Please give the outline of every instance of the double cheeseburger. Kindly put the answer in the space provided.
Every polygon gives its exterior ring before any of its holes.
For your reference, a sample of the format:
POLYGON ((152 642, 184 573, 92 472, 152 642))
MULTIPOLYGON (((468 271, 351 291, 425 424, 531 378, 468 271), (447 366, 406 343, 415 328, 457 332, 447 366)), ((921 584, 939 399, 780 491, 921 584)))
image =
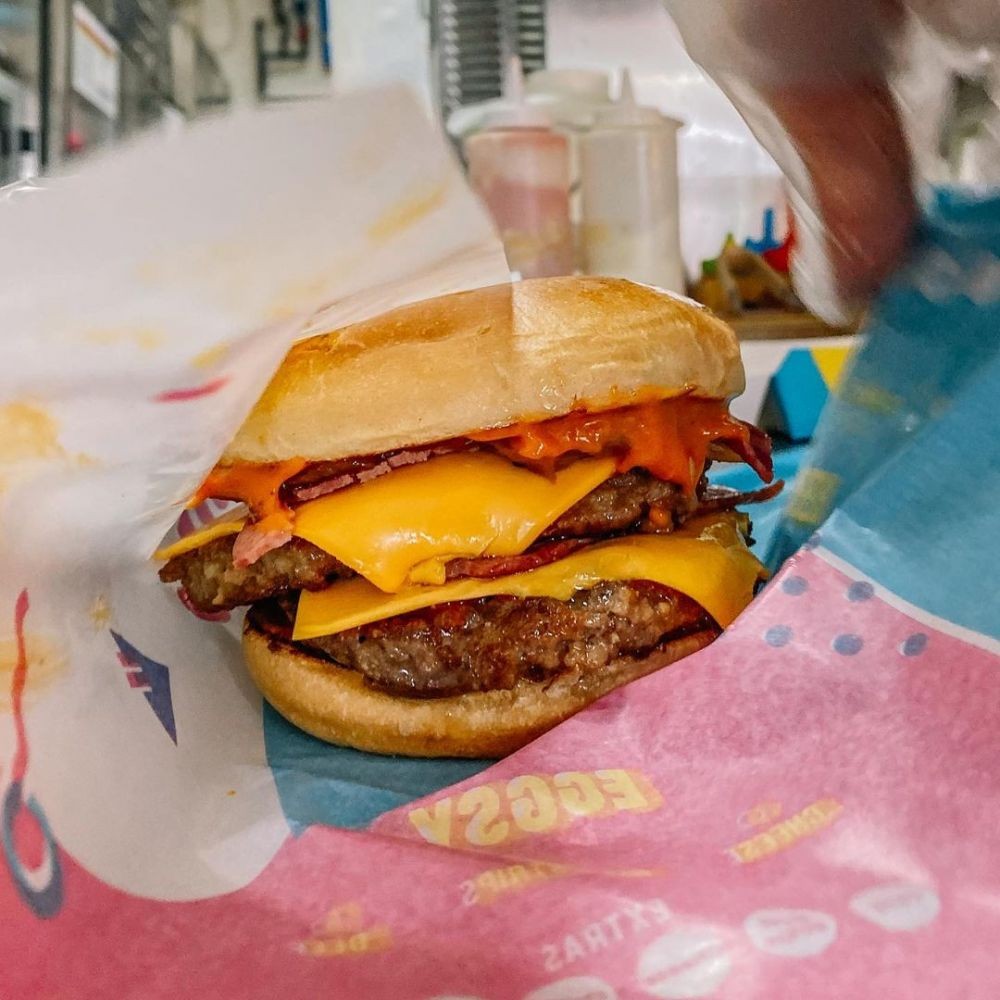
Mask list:
POLYGON ((498 756, 514 750, 607 692, 707 646, 750 602, 763 568, 748 550, 749 521, 736 504, 769 498, 781 485, 744 495, 709 485, 705 473, 712 461, 746 461, 768 483, 772 477, 768 438, 728 413, 727 401, 744 388, 737 338, 726 325, 689 301, 620 279, 555 277, 486 288, 411 304, 360 324, 302 341, 294 347, 192 503, 214 498, 243 505, 162 551, 161 580, 180 583, 182 600, 204 615, 248 604, 242 641, 249 671, 265 697, 287 720, 324 740, 380 753, 419 756, 498 756))

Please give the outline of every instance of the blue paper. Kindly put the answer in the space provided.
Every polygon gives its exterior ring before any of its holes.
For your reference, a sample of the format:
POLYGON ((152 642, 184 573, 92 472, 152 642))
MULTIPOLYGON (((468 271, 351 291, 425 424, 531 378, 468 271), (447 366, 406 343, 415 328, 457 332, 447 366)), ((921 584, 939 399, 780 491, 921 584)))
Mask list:
POLYGON ((929 424, 911 439, 835 512, 819 534, 825 547, 909 602, 955 624, 1000 639, 1000 442, 995 425, 1000 384, 1000 357, 994 357, 944 416, 929 424))
MULTIPOLYGON (((886 479, 888 466, 927 426, 940 421, 961 402, 962 393, 978 378, 988 379, 982 393, 1000 393, 1000 386, 992 372, 1000 350, 1000 195, 981 198, 944 190, 936 195, 909 263, 889 285, 871 312, 864 343, 851 362, 817 429, 810 466, 800 475, 768 560, 777 566, 874 475, 884 482, 868 496, 878 496, 889 512, 902 509, 903 474, 924 452, 916 450, 892 466, 894 480, 886 479)), ((982 419, 970 397, 968 416, 944 423, 934 442, 939 451, 959 446, 959 437, 992 433, 988 423, 973 427, 974 419, 982 419)), ((926 495, 918 504, 924 519, 923 529, 911 542, 916 545, 932 540, 935 531, 950 530, 926 495)), ((918 476, 921 490, 934 490, 933 457, 928 448, 918 476)), ((878 531, 893 531, 894 518, 881 518, 878 531)), ((991 441, 976 439, 981 455, 988 456, 991 441)), ((976 511, 966 503, 965 518, 976 511)))

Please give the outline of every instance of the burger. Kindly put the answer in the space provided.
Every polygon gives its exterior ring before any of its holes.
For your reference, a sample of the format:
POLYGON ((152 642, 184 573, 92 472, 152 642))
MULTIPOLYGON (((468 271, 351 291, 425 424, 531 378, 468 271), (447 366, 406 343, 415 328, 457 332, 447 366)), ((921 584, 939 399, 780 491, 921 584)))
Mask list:
POLYGON ((296 344, 191 503, 212 499, 239 502, 218 519, 160 551, 162 581, 180 584, 181 599, 204 616, 247 605, 242 644, 250 674, 268 702, 291 723, 326 741, 388 755, 485 757, 507 754, 610 691, 709 645, 749 602, 764 570, 748 549, 750 522, 736 505, 772 497, 780 483, 747 495, 708 484, 711 462, 745 462, 767 483, 772 479, 769 441, 760 431, 730 415, 727 402, 745 386, 737 340, 730 328, 695 303, 653 288, 611 278, 567 277, 531 280, 432 298, 296 344))

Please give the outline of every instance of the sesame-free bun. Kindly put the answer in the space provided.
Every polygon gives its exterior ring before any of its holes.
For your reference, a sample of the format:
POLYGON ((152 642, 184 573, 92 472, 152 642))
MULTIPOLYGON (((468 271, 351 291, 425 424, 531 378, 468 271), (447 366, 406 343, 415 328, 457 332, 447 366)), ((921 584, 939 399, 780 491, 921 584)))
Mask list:
POLYGON ((664 398, 690 391, 701 397, 728 399, 744 390, 744 376, 737 339, 730 328, 706 309, 680 296, 618 278, 565 277, 528 280, 452 294, 404 306, 375 318, 295 344, 223 456, 222 463, 265 463, 288 459, 327 460, 378 453, 451 438, 486 429, 562 415, 581 405, 595 410, 651 398, 664 398))
POLYGON ((295 644, 269 634, 255 625, 251 614, 244 624, 243 651, 251 676, 265 698, 288 722, 325 741, 374 753, 415 757, 499 757, 514 751, 610 691, 691 654, 711 642, 715 633, 709 629, 667 642, 641 661, 624 658, 609 663, 598 677, 591 676, 584 682, 572 677, 548 682, 520 681, 512 690, 497 690, 426 699, 396 696, 369 687, 359 672, 339 666, 295 644))

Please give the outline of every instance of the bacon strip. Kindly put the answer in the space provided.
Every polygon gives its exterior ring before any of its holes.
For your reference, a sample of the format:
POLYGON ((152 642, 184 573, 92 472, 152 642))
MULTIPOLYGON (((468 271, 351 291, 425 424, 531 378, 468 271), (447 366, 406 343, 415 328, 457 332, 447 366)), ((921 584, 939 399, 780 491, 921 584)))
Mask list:
POLYGON ((471 442, 455 439, 429 447, 405 449, 377 455, 356 457, 337 462, 316 463, 288 481, 285 487, 286 498, 293 503, 300 504, 335 492, 346 487, 370 481, 398 468, 422 463, 432 458, 461 451, 476 450, 477 446, 471 442))
POLYGON ((589 538, 573 538, 542 544, 520 555, 454 559, 448 562, 446 568, 446 579, 466 578, 491 579, 526 572, 559 560, 582 548, 594 543, 599 539, 589 538))
POLYGON ((236 568, 245 568, 251 566, 267 553, 284 545, 292 539, 292 532, 288 530, 275 530, 263 529, 259 523, 247 524, 239 533, 234 543, 232 553, 233 563, 236 568))
POLYGON ((761 503, 771 500, 782 492, 784 484, 783 480, 778 480, 769 485, 754 491, 742 492, 726 487, 714 485, 707 487, 702 494, 695 515, 732 510, 738 506, 745 504, 761 503))
MULTIPOLYGON (((489 579, 526 572, 566 557, 580 549, 600 541, 600 537, 581 537, 543 543, 520 555, 451 560, 446 567, 446 579, 467 578, 489 579)), ((765 502, 774 498, 783 490, 784 481, 778 481, 758 490, 743 492, 720 486, 709 486, 703 492, 697 507, 690 516, 695 517, 712 512, 730 511, 740 505, 765 502)))
POLYGON ((765 483, 770 483, 773 478, 773 463, 771 441, 767 434, 752 424, 742 421, 738 421, 747 432, 747 438, 738 437, 726 438, 721 443, 729 447, 734 454, 756 472, 765 483))
MULTIPOLYGON (((396 469, 424 462, 432 458, 461 451, 478 450, 476 442, 455 439, 427 448, 404 449, 394 452, 348 459, 340 462, 327 462, 315 463, 287 482, 283 491, 290 504, 298 505, 358 484, 370 481, 396 469)), ((741 425, 747 429, 749 441, 735 436, 719 442, 735 459, 745 462, 767 483, 773 476, 770 440, 766 434, 750 424, 740 421, 741 425)))

